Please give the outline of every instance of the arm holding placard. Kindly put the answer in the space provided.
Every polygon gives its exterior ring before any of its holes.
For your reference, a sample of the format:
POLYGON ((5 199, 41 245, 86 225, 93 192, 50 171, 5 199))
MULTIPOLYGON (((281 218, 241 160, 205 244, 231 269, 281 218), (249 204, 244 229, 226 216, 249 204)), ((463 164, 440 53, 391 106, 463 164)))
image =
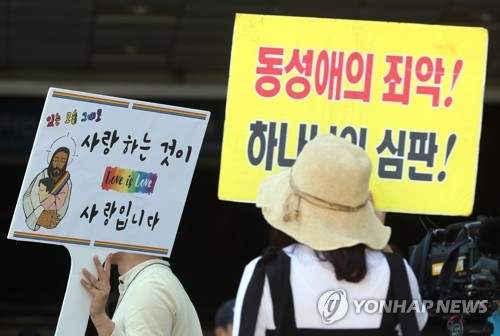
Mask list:
POLYGON ((92 276, 87 270, 83 270, 84 279, 82 279, 81 284, 91 296, 90 313, 91 318, 100 336, 105 335, 119 336, 129 334, 148 334, 162 336, 179 335, 202 336, 201 325, 196 311, 183 286, 171 270, 169 263, 158 256, 142 254, 120 252, 113 255, 112 260, 113 264, 117 264, 122 288, 116 309, 111 320, 105 312, 105 307, 110 291, 109 281, 110 271, 108 258, 103 268, 98 259, 94 258, 94 264, 97 271, 97 276, 92 276))
POLYGON ((82 286, 91 294, 92 298, 90 306, 90 316, 100 336, 105 335, 111 335, 115 327, 114 324, 105 311, 106 304, 111 290, 110 282, 111 266, 111 260, 112 254, 109 254, 106 259, 103 267, 100 262, 98 257, 94 256, 93 261, 97 271, 97 279, 84 267, 82 271, 86 279, 81 279, 82 286))

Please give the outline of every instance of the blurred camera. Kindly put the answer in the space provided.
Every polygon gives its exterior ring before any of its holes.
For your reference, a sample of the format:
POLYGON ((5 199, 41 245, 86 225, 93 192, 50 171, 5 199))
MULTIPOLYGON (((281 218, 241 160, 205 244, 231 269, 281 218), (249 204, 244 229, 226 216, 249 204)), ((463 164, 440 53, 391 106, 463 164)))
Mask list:
POLYGON ((438 229, 430 230, 422 241, 411 247, 409 252, 410 258, 409 263, 417 278, 422 298, 430 302, 429 316, 440 316, 448 320, 447 326, 452 336, 469 335, 491 335, 493 327, 486 319, 498 308, 497 301, 500 297, 500 218, 487 217, 481 216, 476 221, 451 224, 444 229, 438 229), (451 302, 456 309, 449 309, 451 302))

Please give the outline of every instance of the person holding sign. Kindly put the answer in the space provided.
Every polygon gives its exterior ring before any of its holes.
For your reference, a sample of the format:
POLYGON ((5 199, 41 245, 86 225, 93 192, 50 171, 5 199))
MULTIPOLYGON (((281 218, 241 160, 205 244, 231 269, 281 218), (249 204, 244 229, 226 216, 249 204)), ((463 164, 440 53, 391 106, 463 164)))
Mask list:
MULTIPOLYGON (((53 154, 48 167, 39 173, 29 186, 23 197, 23 207, 26 219, 26 224, 31 230, 36 231, 43 227, 47 229, 54 229, 65 215, 69 205, 69 201, 72 185, 69 173, 66 169, 70 153, 68 147, 59 147, 53 154), (40 191, 36 191, 35 187, 40 188, 40 182, 48 178, 53 180, 50 192, 41 200, 40 191)), ((46 187, 47 183, 44 183, 46 192, 46 187)))
POLYGON ((124 335, 193 336, 202 336, 202 330, 197 313, 190 299, 179 280, 171 271, 169 263, 157 256, 121 252, 109 254, 103 267, 97 257, 93 257, 98 276, 97 279, 89 273, 87 269, 82 270, 85 279, 81 279, 81 284, 92 296, 90 311, 90 316, 100 336, 109 335, 115 336, 124 335), (106 313, 105 308, 111 289, 110 283, 111 263, 118 265, 120 295, 112 320, 106 313))
POLYGON ((302 150, 291 168, 269 176, 262 181, 258 190, 257 207, 261 207, 264 218, 271 226, 294 239, 295 243, 282 248, 271 246, 246 266, 240 282, 236 300, 233 333, 238 336, 287 335, 336 335, 335 331, 351 335, 397 335, 400 329, 403 335, 417 335, 427 322, 428 314, 422 303, 416 278, 406 261, 398 254, 381 252, 387 246, 391 231, 377 216, 370 198, 369 183, 371 168, 370 158, 364 150, 342 138, 331 134, 321 134, 310 141, 302 150), (387 312, 362 304, 368 300, 374 305, 390 301, 399 302, 394 311, 387 312), (405 308, 415 302, 418 311, 405 308))

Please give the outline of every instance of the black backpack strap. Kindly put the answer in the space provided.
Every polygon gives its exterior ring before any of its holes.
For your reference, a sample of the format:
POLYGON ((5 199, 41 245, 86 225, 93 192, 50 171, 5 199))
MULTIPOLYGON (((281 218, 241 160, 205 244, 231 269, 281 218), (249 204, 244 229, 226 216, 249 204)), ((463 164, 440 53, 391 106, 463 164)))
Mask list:
POLYGON ((407 306, 412 304, 413 299, 403 258, 399 255, 395 253, 384 253, 389 265, 391 273, 391 281, 394 286, 394 291, 395 299, 400 302, 405 302, 405 309, 398 309, 398 319, 403 336, 419 336, 420 332, 414 311, 411 309, 407 312, 407 306))
POLYGON ((285 254, 282 250, 276 251, 276 257, 268 262, 266 265, 266 274, 268 278, 273 306, 273 315, 276 328, 276 336, 283 336, 289 335, 290 331, 296 329, 296 325, 294 313, 293 296, 290 281, 290 257, 285 254))
MULTIPOLYGON (((432 245, 432 241, 435 235, 434 231, 428 231, 424 238, 419 244, 415 246, 411 253, 409 261, 409 265, 413 270, 417 278, 418 283, 422 285, 427 280, 428 266, 427 264, 430 251, 432 245)), ((423 288, 424 291, 427 291, 427 288, 423 288)))
POLYGON ((440 298, 444 300, 452 293, 453 288, 453 284, 455 277, 457 263, 460 253, 460 248, 464 245, 469 242, 469 239, 465 239, 455 243, 452 248, 448 253, 444 261, 437 281, 436 288, 441 293, 440 298))
POLYGON ((262 253, 261 258, 257 263, 249 283, 246 290, 242 305, 240 321, 239 336, 254 336, 257 318, 260 306, 266 274, 266 264, 271 260, 275 259, 277 254, 278 248, 272 246, 265 249, 262 253))

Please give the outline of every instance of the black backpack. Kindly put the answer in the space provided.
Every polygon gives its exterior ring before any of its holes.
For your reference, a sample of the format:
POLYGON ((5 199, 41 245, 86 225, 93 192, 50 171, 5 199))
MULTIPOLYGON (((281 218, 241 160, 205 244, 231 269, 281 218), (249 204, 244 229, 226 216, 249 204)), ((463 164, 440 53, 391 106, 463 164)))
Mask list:
MULTIPOLYGON (((290 258, 279 248, 271 246, 265 249, 256 265, 244 297, 240 321, 239 336, 254 336, 257 318, 265 280, 266 276, 268 277, 271 289, 271 296, 273 303, 274 320, 277 329, 274 335, 278 336, 289 336, 282 332, 288 322, 286 315, 287 308, 293 304, 293 300, 290 289, 290 258)), ((404 300, 407 302, 412 302, 412 297, 406 270, 403 259, 399 254, 391 253, 384 253, 388 261, 391 272, 391 282, 393 286, 395 297, 399 300, 404 300)), ((406 313, 398 312, 397 316, 402 332, 403 336, 419 336, 420 332, 416 318, 413 312, 406 313)), ((361 330, 358 335, 379 335, 380 331, 377 329, 365 333, 361 330)), ((330 331, 332 335, 344 332, 341 330, 321 331, 324 333, 330 331)), ((307 335, 312 335, 312 332, 308 332, 307 335)))

